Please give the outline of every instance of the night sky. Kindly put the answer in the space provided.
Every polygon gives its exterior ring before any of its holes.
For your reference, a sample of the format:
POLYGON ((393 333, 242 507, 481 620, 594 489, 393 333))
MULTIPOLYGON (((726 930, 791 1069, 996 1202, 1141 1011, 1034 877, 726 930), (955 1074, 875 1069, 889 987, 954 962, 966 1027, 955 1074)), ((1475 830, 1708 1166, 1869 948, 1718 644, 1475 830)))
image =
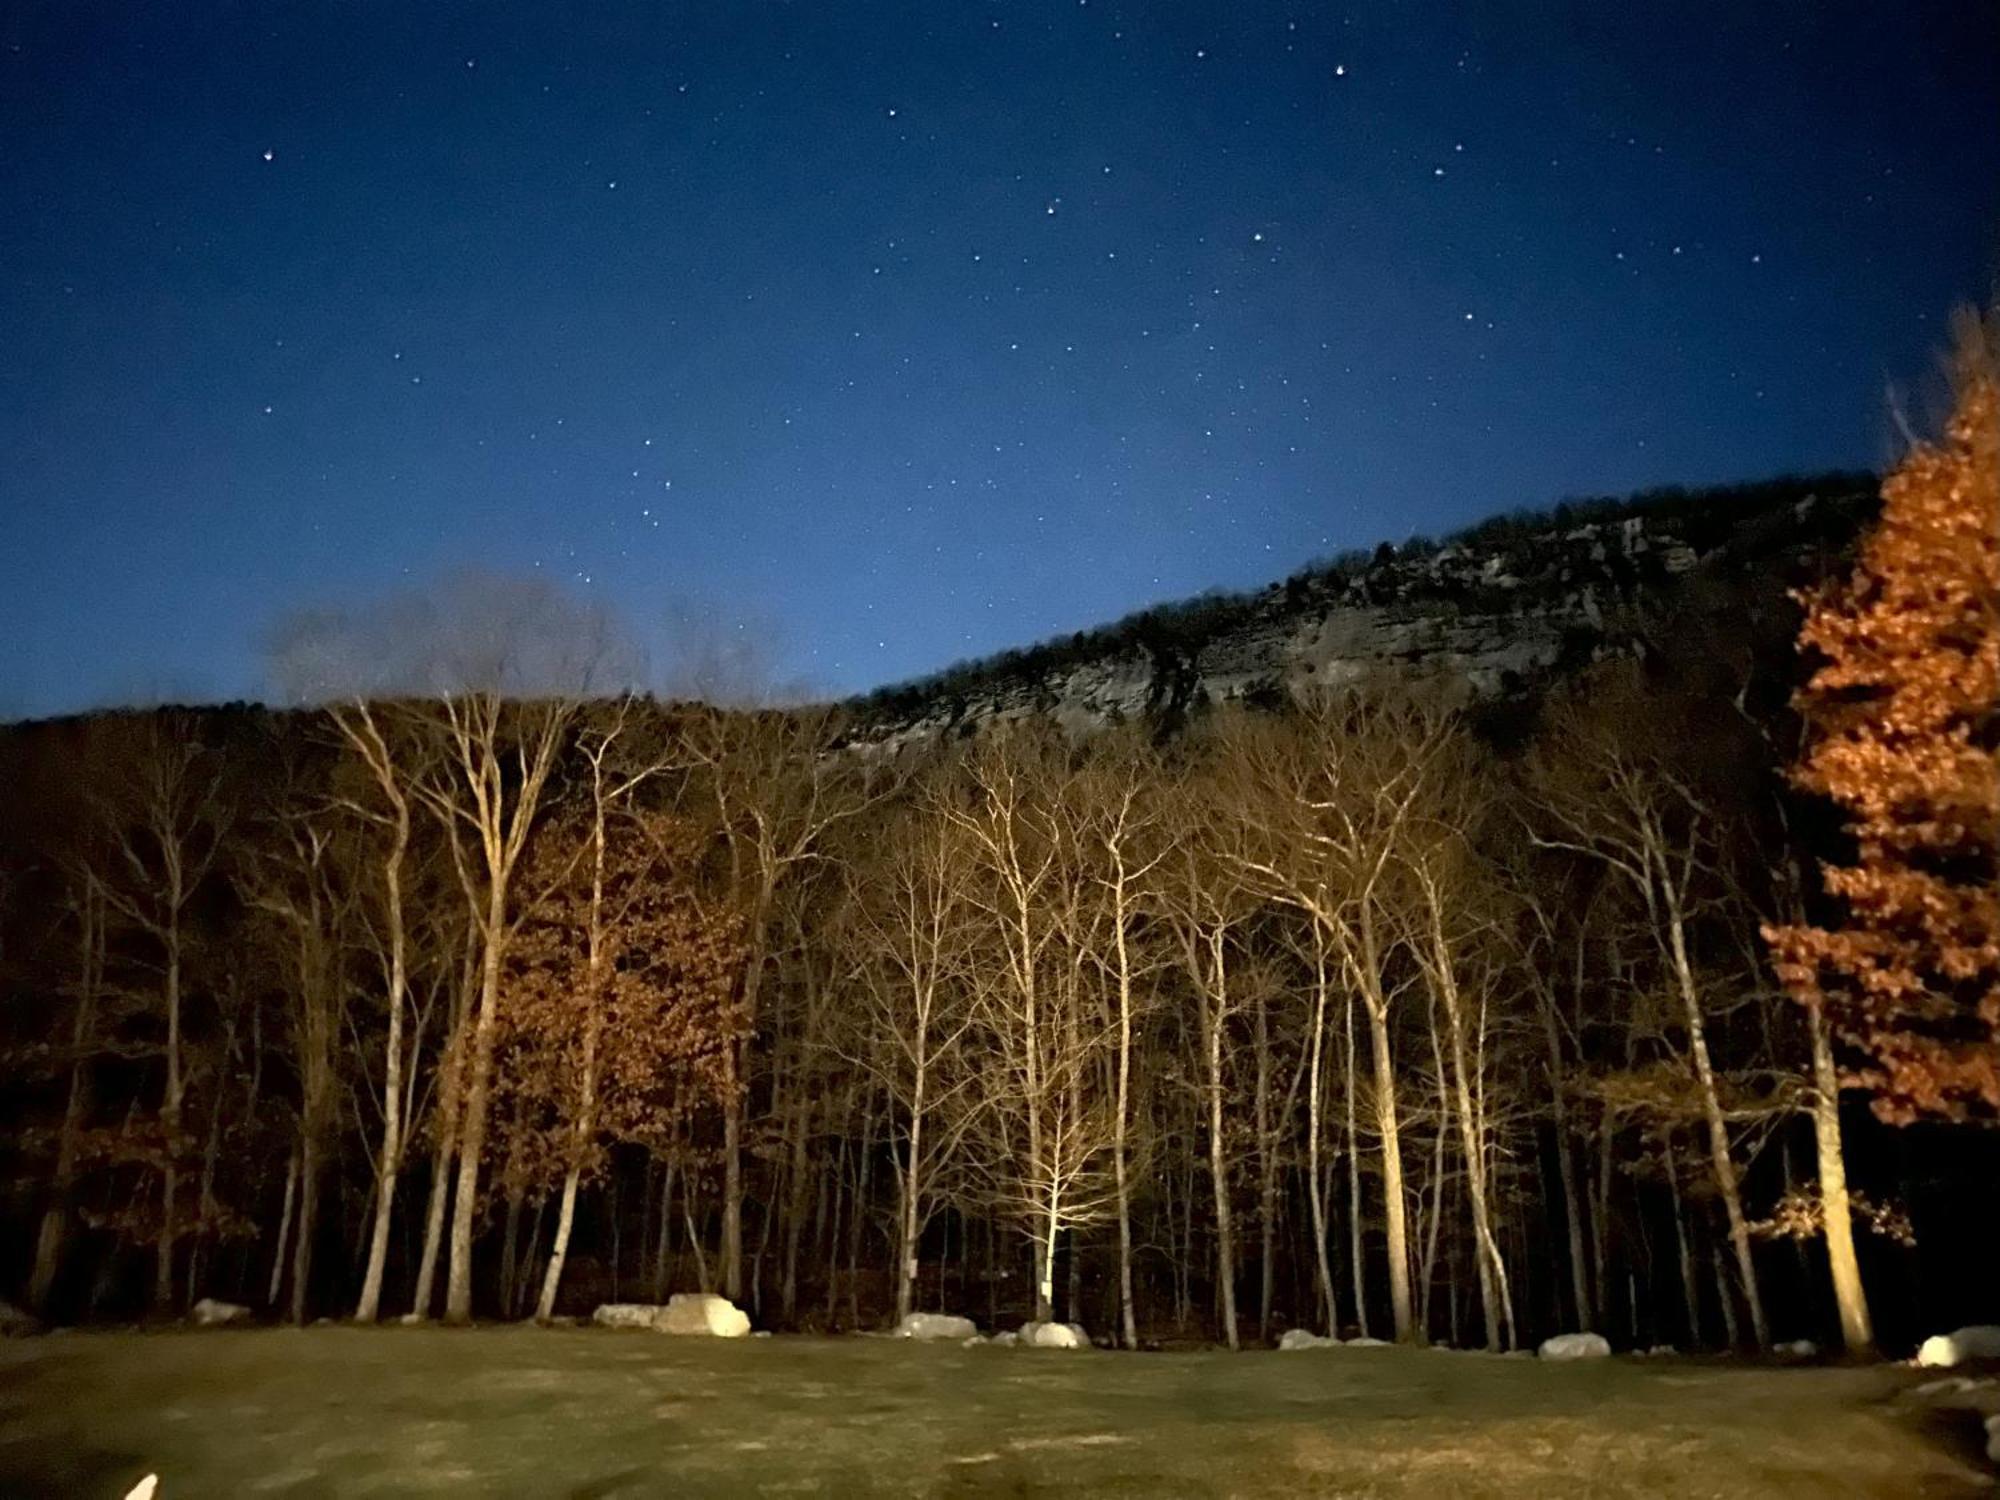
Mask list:
POLYGON ((1923 377, 1953 303, 1988 294, 2000 222, 2000 7, 1989 4, 1358 5, 1133 2, 530 5, 10 3, 0 21, 0 716, 261 690, 260 639, 291 608, 364 599, 469 567, 558 577, 655 641, 688 614, 775 641, 778 668, 830 692, 859 689, 1208 588, 1256 586, 1322 555, 1569 496, 1881 461, 1886 383, 1923 377))

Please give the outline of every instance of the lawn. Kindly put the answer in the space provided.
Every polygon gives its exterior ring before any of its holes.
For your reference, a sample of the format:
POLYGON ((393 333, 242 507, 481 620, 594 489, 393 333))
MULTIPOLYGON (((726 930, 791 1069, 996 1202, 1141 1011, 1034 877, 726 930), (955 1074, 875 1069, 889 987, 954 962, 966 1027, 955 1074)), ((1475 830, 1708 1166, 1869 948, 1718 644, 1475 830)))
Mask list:
POLYGON ((487 1496, 1000 1495, 1530 1497, 1960 1496, 1991 1492, 1972 1426, 1899 1398, 1918 1378, 1900 1369, 1761 1369, 1711 1362, 1622 1359, 1566 1365, 1417 1350, 1139 1354, 918 1346, 873 1339, 690 1340, 639 1331, 364 1329, 65 1334, 0 1344, 0 1494, 118 1498, 144 1472, 158 1471, 162 1500, 259 1494, 317 1496, 459 1493, 487 1496))

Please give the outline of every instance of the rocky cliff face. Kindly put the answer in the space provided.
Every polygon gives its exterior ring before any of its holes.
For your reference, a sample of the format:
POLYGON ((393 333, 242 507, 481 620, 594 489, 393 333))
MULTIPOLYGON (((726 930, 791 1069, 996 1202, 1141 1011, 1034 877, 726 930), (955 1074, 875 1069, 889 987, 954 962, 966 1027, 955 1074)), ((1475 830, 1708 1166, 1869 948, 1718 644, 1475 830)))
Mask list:
POLYGON ((1607 655, 1640 649, 1649 627, 1706 599, 1717 609, 1753 593, 1770 600, 1844 553, 1871 501, 1865 476, 1828 476, 1826 480, 1778 482, 1750 489, 1598 507, 1586 520, 1573 513, 1490 523, 1441 546, 1418 543, 1306 572, 1253 594, 1200 600, 1144 613, 1110 627, 948 670, 933 678, 880 692, 859 703, 862 740, 885 749, 1028 716, 1047 716, 1074 731, 1137 718, 1171 724, 1208 705, 1238 700, 1266 701, 1388 672, 1450 683, 1460 693, 1488 699, 1533 693, 1555 676, 1607 655))

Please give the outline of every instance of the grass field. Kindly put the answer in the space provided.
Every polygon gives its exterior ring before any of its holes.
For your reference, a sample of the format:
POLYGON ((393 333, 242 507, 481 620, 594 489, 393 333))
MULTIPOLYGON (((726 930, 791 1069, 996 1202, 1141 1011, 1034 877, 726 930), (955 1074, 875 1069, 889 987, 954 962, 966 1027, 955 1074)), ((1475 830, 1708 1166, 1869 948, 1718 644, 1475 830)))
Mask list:
POLYGON ((1562 1365, 1424 1350, 1137 1354, 917 1346, 869 1339, 684 1340, 645 1332, 507 1329, 318 1329, 69 1334, 0 1344, 0 1494, 116 1497, 148 1470, 160 1473, 162 1500, 259 1494, 325 1496, 457 1493, 491 1496, 992 1495, 1531 1497, 1970 1496, 1993 1489, 1971 1426, 1896 1398, 1917 1379, 1902 1369, 1755 1369, 1715 1363, 1623 1359, 1562 1365))

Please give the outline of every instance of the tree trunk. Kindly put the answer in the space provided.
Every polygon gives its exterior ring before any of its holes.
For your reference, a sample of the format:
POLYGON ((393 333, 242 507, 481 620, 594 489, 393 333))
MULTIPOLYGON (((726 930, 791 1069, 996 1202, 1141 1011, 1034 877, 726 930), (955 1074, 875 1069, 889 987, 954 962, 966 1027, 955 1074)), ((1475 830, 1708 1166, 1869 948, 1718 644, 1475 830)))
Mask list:
POLYGON ((1113 1148, 1113 1166, 1118 1234, 1118 1301, 1121 1344, 1128 1350, 1137 1350, 1136 1314, 1133 1279, 1133 1241, 1129 1173, 1130 1083, 1133 1042, 1133 1015, 1131 967, 1126 924, 1124 870, 1121 859, 1115 888, 1114 936, 1117 966, 1118 1041, 1113 1148))
POLYGON ((408 806, 396 795, 395 837, 384 861, 385 912, 390 950, 387 1032, 385 1050, 384 1117, 377 1162, 377 1196, 367 1263, 355 1314, 356 1322, 373 1323, 378 1317, 390 1235, 396 1189, 403 1152, 403 1036, 407 973, 407 962, 401 878, 401 867, 410 832, 408 806))
POLYGON ((737 1302, 742 1296, 742 1203, 743 1199, 742 1134, 745 1094, 743 1075, 747 1042, 731 1044, 732 1076, 724 1108, 723 1189, 721 1211, 721 1263, 723 1295, 737 1302))
POLYGON ((1269 1341, 1275 1291, 1275 1245, 1277 1188, 1276 1163, 1270 1115, 1271 1060, 1267 1001, 1261 993, 1256 1002, 1254 1025, 1256 1063, 1253 1102, 1253 1127, 1256 1133, 1259 1168, 1260 1284, 1258 1336, 1260 1343, 1269 1341))
POLYGON ((1228 1187, 1224 1126, 1222 1059, 1222 1037, 1224 1014, 1219 999, 1208 998, 1208 1013, 1205 1017, 1205 1060, 1207 1075, 1209 1165, 1212 1187, 1216 1237, 1217 1292, 1224 1339, 1231 1350, 1240 1348, 1237 1320, 1234 1241, 1228 1187))
POLYGON ((897 1268, 895 1298, 895 1314, 899 1327, 912 1311, 915 1278, 918 1270, 919 1201, 924 1094, 924 1078, 920 1068, 917 1076, 911 1114, 907 1159, 902 1175, 898 1220, 897 1268))
POLYGON ((1346 1152, 1348 1161, 1350 1264, 1357 1323, 1361 1336, 1370 1337, 1370 1328, 1366 1279, 1356 1086, 1358 1074, 1358 1059, 1353 1034, 1354 998, 1350 993, 1344 1016, 1344 1063, 1346 1152))
POLYGON ((810 1124, 813 1102, 810 1092, 801 1091, 793 1116, 791 1134, 788 1190, 789 1194, 780 1300, 782 1321, 788 1327, 796 1326, 798 1278, 802 1239, 805 1225, 808 1192, 813 1188, 809 1154, 810 1124))
POLYGON ((535 1316, 538 1321, 546 1323, 553 1318, 556 1298, 563 1272, 574 1219, 576 1201, 581 1172, 580 1166, 572 1165, 564 1178, 554 1237, 539 1296, 535 1316))
POLYGON ((181 958, 178 923, 179 895, 177 888, 171 898, 173 916, 165 937, 167 951, 164 984, 167 1024, 166 1055, 166 1080, 161 1117, 165 1139, 162 1184, 162 1217, 157 1246, 153 1297, 155 1313, 166 1313, 173 1305, 179 1155, 184 1084, 181 1059, 181 958))
POLYGON ((506 884, 496 878, 489 892, 488 909, 484 924, 480 998, 471 1038, 470 1065, 458 1143, 458 1166, 453 1205, 445 1311, 445 1322, 462 1325, 472 1319, 472 1256, 480 1175, 491 1087, 506 913, 506 884))
POLYGON ((292 1263, 292 1281, 289 1316, 295 1326, 304 1326, 317 1225, 317 1209, 319 1193, 320 1155, 316 1128, 308 1127, 303 1130, 299 1152, 299 1192, 297 1222, 292 1263))
POLYGON ((89 1075, 85 1053, 94 1024, 103 963, 104 916, 94 883, 86 879, 80 909, 80 969, 75 1011, 71 1025, 71 1062, 65 1106, 59 1137, 50 1199, 39 1226, 28 1301, 35 1313, 47 1317, 68 1234, 80 1133, 90 1100, 89 1075))
POLYGON ((1369 1023, 1376 1099, 1376 1118, 1381 1141, 1384 1204, 1393 1324, 1397 1342, 1411 1342, 1416 1336, 1412 1318, 1407 1218, 1400 1144, 1399 1119, 1386 1010, 1372 1004, 1364 1005, 1369 1023))
POLYGON ((1769 1350, 1769 1335, 1757 1279, 1747 1219, 1743 1209, 1738 1176, 1723 1115, 1677 897, 1670 878, 1662 876, 1669 950, 1683 1005, 1691 1053, 1700 1087, 1714 1174, 1727 1217, 1730 1239, 1758 1351, 1769 1350))
POLYGON ((1448 1029, 1449 1076, 1465 1162, 1468 1197, 1475 1238, 1475 1255, 1487 1349, 1497 1350, 1504 1346, 1502 1326, 1513 1322, 1510 1284, 1493 1228, 1488 1192, 1484 1114, 1472 1085, 1466 1047, 1463 1000, 1446 945, 1440 907, 1435 900, 1431 904, 1434 977, 1448 1029))
POLYGON ((1846 1179, 1839 1108, 1839 1083, 1829 1035, 1819 1006, 1808 1007, 1814 1088, 1813 1119, 1826 1244, 1844 1345, 1850 1357, 1864 1357, 1873 1351, 1872 1322, 1856 1254, 1849 1192, 1846 1179))
POLYGON ((503 1317, 511 1317, 515 1302, 517 1279, 521 1270, 518 1259, 520 1221, 525 1199, 524 1189, 517 1185, 509 1185, 507 1190, 500 1267, 499 1301, 503 1317))
POLYGON ((1567 1238, 1571 1287, 1576 1329, 1593 1329, 1598 1319, 1592 1299, 1586 1256, 1583 1220, 1584 1207, 1578 1192, 1565 1097, 1565 1072, 1559 1033, 1551 1003, 1544 1002, 1542 1016, 1548 1052, 1548 1072, 1552 1105, 1552 1124, 1567 1238))
POLYGON ((274 1250, 266 1297, 266 1305, 275 1307, 282 1287, 286 1258, 286 1252, 294 1211, 300 1164, 299 1153, 296 1145, 289 1159, 278 1236, 274 1250))
POLYGON ((1663 1143, 1663 1163, 1671 1197, 1681 1279, 1686 1307, 1686 1325, 1690 1349, 1699 1349, 1702 1345, 1699 1284, 1683 1195, 1681 1191, 1674 1147, 1670 1140, 1663 1143))

